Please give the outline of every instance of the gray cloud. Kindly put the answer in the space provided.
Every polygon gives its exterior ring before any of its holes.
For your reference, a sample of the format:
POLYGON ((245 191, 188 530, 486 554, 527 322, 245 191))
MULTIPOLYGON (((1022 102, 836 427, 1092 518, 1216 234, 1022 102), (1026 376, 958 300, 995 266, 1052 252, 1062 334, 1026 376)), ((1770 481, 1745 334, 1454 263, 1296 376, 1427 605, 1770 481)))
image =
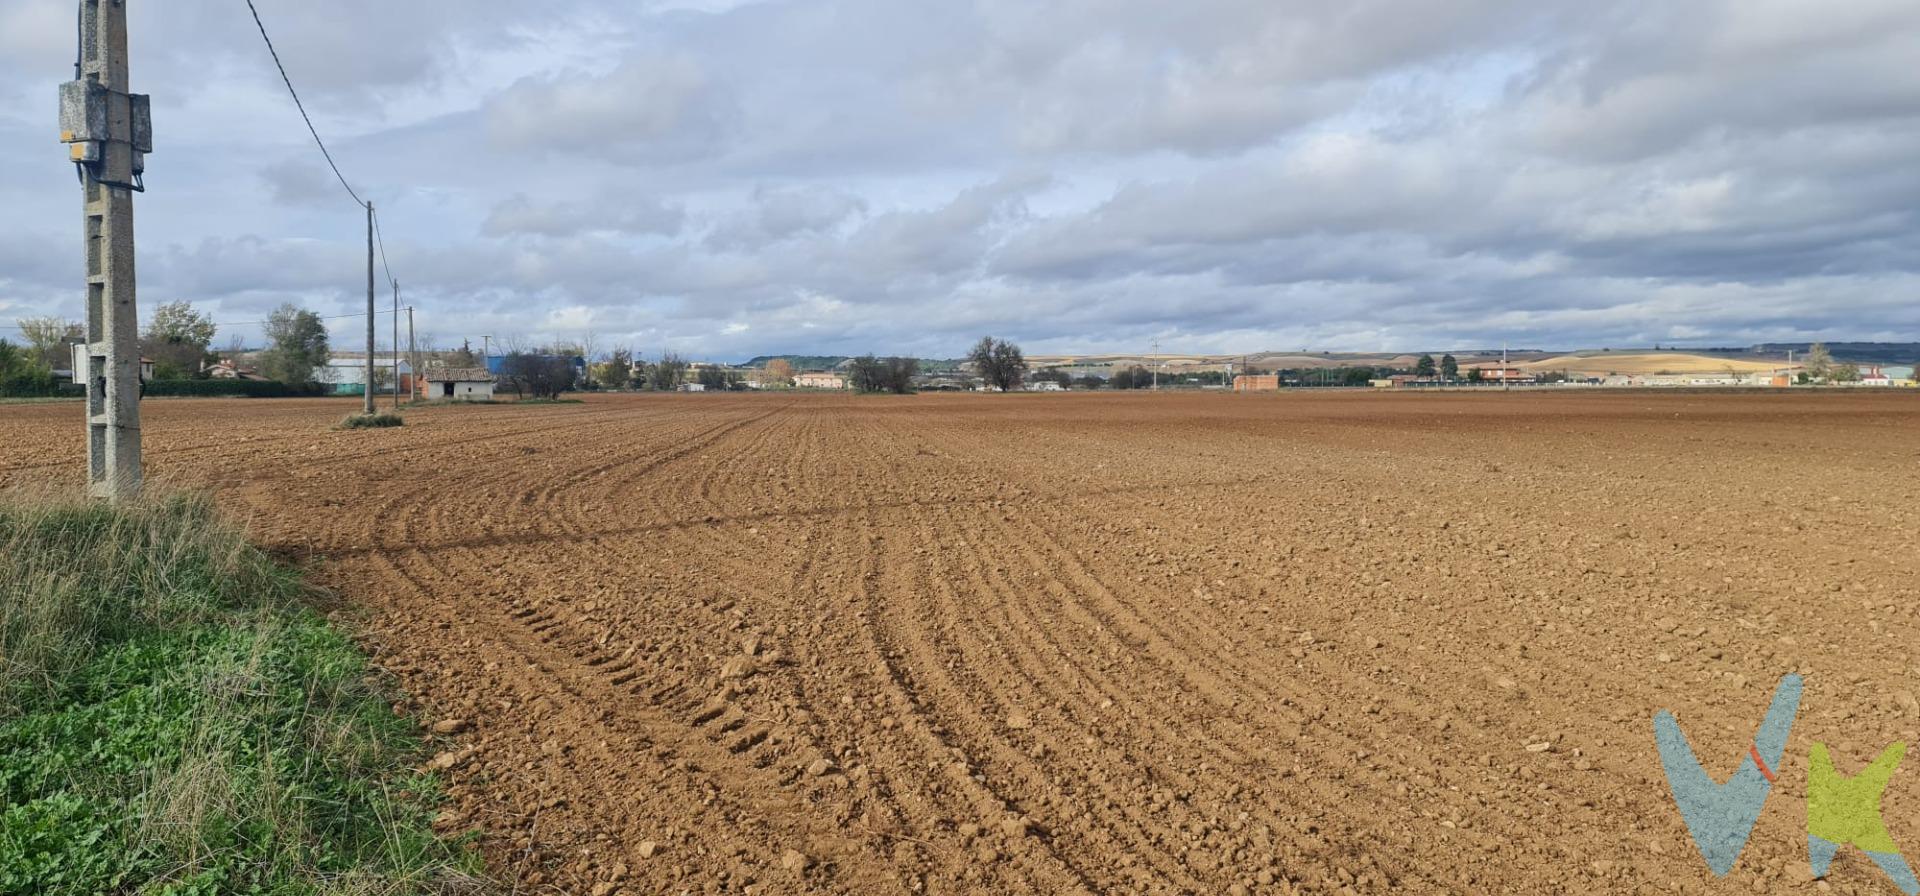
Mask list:
POLYGON ((716 223, 706 240, 708 246, 727 251, 750 251, 797 236, 818 234, 829 230, 866 211, 867 205, 860 197, 823 186, 807 185, 773 189, 763 186, 754 188, 749 207, 716 223))
POLYGON ((596 231, 670 236, 678 232, 686 219, 685 210, 651 197, 607 195, 592 200, 536 202, 523 195, 516 195, 494 206, 479 229, 483 236, 494 237, 529 235, 565 237, 596 231))
POLYGON ((724 134, 731 103, 698 62, 684 56, 630 58, 600 77, 568 72, 556 76, 524 78, 487 102, 488 135, 497 145, 514 150, 530 150, 556 156, 589 155, 620 164, 635 165, 667 159, 684 159, 715 150, 724 134))
MULTIPOLYGON (((1158 341, 1181 350, 1338 349, 1755 341, 1794 338, 1912 338, 1920 328, 1920 168, 1910 164, 1920 131, 1920 7, 1896 0, 1596 4, 1533 0, 1190 0, 980 0, 930 5, 881 0, 682 0, 645 4, 260 0, 263 14, 344 170, 381 208, 390 259, 427 326, 441 337, 580 335, 723 358, 773 351, 955 352, 988 330, 1045 350, 1117 349, 1158 341)), ((144 300, 191 299, 240 324, 284 300, 344 314, 364 300, 364 226, 311 145, 243 9, 207 0, 134 5, 136 88, 155 94, 158 145, 139 207, 144 300)), ((73 11, 68 0, 0 0, 0 250, 0 316, 78 312, 78 197, 53 135, 53 88, 70 74, 73 11)))

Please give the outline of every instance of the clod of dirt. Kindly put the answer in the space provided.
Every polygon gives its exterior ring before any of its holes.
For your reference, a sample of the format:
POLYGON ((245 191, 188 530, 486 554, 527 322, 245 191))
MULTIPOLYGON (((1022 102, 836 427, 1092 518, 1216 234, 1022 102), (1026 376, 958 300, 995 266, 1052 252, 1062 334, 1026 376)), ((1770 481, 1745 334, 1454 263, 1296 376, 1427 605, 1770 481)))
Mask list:
POLYGON ((812 858, 797 850, 789 849, 782 855, 781 862, 782 868, 790 872, 803 872, 813 864, 812 858))
POLYGON ((643 859, 652 859, 658 852, 660 847, 655 841, 651 840, 641 841, 637 848, 637 854, 643 859))
POLYGON ((1007 717, 1006 724, 1009 729, 1018 730, 1023 730, 1031 728, 1033 723, 1030 717, 1026 714, 1022 712, 1017 711, 1012 713, 1007 717))
POLYGON ((1004 835, 1011 839, 1019 839, 1028 836, 1032 831, 1033 826, 1031 820, 1025 816, 1011 816, 1000 821, 1000 827, 1004 835))
POLYGON ((808 766, 806 770, 808 775, 814 777, 824 776, 835 769, 834 763, 827 759, 822 758, 816 760, 808 766))
POLYGON ((445 736, 457 735, 467 730, 471 725, 464 719, 447 719, 436 723, 431 727, 434 734, 445 736))
POLYGON ((448 751, 438 754, 425 765, 429 771, 446 771, 459 766, 464 763, 478 750, 470 747, 465 749, 448 751))

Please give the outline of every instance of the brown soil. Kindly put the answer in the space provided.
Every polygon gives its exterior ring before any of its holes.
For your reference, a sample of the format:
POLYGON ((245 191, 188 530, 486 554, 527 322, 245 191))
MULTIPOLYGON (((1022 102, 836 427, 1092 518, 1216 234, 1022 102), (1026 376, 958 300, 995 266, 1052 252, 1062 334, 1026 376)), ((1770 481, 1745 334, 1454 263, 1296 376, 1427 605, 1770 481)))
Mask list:
MULTIPOLYGON (((331 432, 345 403, 158 401, 146 406, 151 468, 164 479, 215 488, 274 549, 314 560, 322 580, 360 607, 365 642, 444 732, 449 831, 480 829, 490 862, 530 893, 1120 893, 1805 891, 1805 756, 1821 740, 1851 772, 1895 739, 1918 740, 1920 395, 1346 395, 597 397, 580 406, 426 408, 400 430, 331 432), (1732 771, 1783 672, 1809 676, 1781 782, 1738 869, 1717 882, 1697 856, 1669 796, 1651 738, 1653 712, 1674 709, 1714 774, 1732 771)), ((82 424, 78 405, 0 406, 0 486, 75 476, 82 424)), ((1884 815, 1896 841, 1920 851, 1920 770, 1906 769, 1887 792, 1884 815)), ((1850 849, 1829 882, 1839 892, 1894 892, 1877 870, 1850 849)))

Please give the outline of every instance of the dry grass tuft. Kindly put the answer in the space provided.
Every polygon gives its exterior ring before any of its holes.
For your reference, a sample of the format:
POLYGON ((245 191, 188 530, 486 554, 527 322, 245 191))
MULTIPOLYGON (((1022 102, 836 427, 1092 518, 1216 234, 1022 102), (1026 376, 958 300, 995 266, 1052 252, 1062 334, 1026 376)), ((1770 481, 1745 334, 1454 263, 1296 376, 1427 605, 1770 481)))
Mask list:
POLYGON ((395 716, 360 653, 305 605, 309 593, 297 575, 258 552, 202 498, 172 495, 125 506, 14 494, 0 500, 0 893, 168 892, 172 893, 425 894, 488 892, 469 851, 436 838, 429 825, 437 784, 413 771, 423 744, 411 720, 395 716))

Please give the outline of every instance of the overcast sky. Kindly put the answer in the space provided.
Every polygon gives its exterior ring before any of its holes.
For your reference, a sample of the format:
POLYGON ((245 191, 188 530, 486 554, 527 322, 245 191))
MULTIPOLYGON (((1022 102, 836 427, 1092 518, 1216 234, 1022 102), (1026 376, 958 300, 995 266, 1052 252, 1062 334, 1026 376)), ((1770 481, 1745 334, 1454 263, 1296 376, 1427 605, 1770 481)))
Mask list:
MULTIPOLYGON (((1920 4, 1909 0, 1519 0, 685 0, 653 3, 570 0, 256 0, 291 74, 350 180, 381 209, 391 263, 424 333, 445 344, 486 335, 599 340, 720 360, 776 352, 954 355, 983 333, 1015 338, 1033 352, 1114 350, 1249 351, 1742 344, 1784 339, 1920 340, 1920 4)), ((338 315, 364 302, 364 223, 313 147, 240 0, 131 0, 134 90, 153 94, 156 149, 138 207, 142 307, 184 298, 231 324, 258 320, 283 301, 338 315)), ((72 76, 75 0, 0 0, 0 325, 33 314, 82 315, 79 189, 57 141, 56 85, 72 76)), ((345 348, 359 324, 340 321, 334 337, 345 348)))

